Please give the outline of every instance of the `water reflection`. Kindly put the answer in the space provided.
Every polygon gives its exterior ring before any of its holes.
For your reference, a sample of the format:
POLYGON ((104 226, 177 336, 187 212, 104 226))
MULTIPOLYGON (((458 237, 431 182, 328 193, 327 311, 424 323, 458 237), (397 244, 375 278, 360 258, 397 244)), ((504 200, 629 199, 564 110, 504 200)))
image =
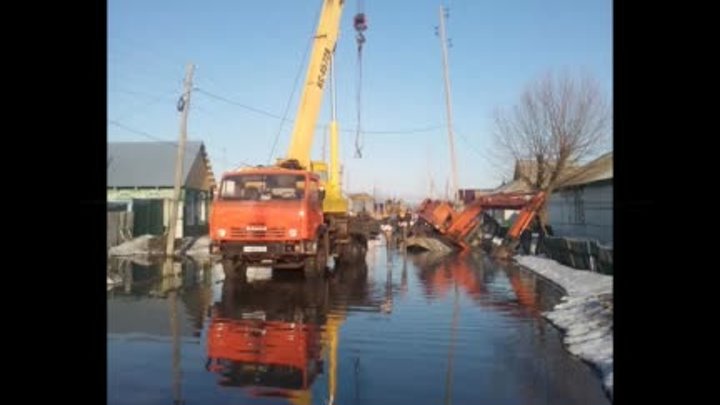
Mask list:
POLYGON ((509 264, 493 262, 482 254, 464 252, 456 255, 444 256, 427 252, 412 256, 413 263, 418 267, 425 297, 433 300, 445 298, 450 292, 459 287, 465 295, 481 306, 489 306, 522 316, 541 317, 541 310, 548 310, 558 301, 561 291, 554 291, 545 284, 542 292, 535 275, 509 264))
POLYGON ((107 278, 113 282, 108 293, 108 400, 109 404, 214 403, 394 404, 398 403, 607 404, 597 379, 588 367, 567 355, 558 333, 539 316, 556 302, 560 294, 548 284, 519 269, 494 263, 481 255, 436 256, 408 254, 386 246, 374 246, 369 250, 366 264, 336 269, 327 279, 307 280, 294 272, 276 272, 271 280, 247 283, 216 279, 223 274, 223 263, 197 262, 112 261, 107 278))
POLYGON ((327 399, 334 399, 336 387, 338 335, 349 308, 365 311, 387 311, 387 302, 373 297, 373 290, 368 282, 368 268, 366 264, 338 267, 330 278, 307 280, 295 273, 276 273, 271 281, 249 283, 227 279, 223 283, 221 300, 213 305, 207 340, 207 370, 218 375, 218 385, 226 387, 241 387, 252 397, 284 397, 293 399, 295 403, 311 403, 310 388, 319 374, 328 372, 327 399))

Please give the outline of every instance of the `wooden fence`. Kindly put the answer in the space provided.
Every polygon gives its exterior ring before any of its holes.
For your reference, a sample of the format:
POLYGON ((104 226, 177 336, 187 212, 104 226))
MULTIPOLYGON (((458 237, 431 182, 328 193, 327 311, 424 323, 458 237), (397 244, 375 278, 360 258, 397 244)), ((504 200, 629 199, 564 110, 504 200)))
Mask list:
POLYGON ((567 266, 579 269, 594 271, 604 274, 613 274, 613 247, 605 246, 594 240, 556 237, 546 237, 544 238, 534 238, 529 244, 527 240, 522 243, 520 248, 524 254, 544 254, 550 258, 567 266))
POLYGON ((132 238, 133 234, 133 212, 119 211, 121 212, 107 212, 107 250, 111 247, 116 246, 132 238))

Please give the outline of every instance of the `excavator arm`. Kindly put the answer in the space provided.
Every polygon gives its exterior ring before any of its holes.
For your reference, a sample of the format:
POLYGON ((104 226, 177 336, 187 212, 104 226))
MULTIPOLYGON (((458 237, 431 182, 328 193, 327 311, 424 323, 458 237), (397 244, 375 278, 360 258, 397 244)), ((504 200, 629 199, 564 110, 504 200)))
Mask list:
POLYGON ((520 236, 530 225, 545 201, 546 193, 540 192, 536 193, 500 193, 483 196, 468 205, 460 212, 455 211, 449 203, 445 202, 427 200, 422 203, 418 212, 420 217, 431 225, 444 238, 464 250, 469 248, 468 240, 479 225, 482 212, 489 209, 521 209, 520 213, 508 232, 505 243, 511 247, 516 244, 520 236))

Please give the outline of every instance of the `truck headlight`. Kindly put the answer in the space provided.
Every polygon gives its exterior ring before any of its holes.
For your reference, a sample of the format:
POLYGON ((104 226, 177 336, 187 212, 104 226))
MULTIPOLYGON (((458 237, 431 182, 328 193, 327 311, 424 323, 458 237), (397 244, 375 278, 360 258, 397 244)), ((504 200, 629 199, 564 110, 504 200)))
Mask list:
POLYGON ((294 228, 290 228, 292 229, 289 229, 288 234, 289 237, 293 237, 293 238, 298 236, 298 230, 294 228))
POLYGON ((222 228, 219 228, 217 232, 217 234, 220 238, 224 238, 227 234, 227 233, 226 229, 222 228))

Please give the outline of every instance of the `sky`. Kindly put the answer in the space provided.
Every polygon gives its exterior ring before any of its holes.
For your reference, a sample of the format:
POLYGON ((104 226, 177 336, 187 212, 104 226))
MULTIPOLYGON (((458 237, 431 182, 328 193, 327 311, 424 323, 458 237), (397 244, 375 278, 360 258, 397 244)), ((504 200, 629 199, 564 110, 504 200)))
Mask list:
MULTIPOLYGON (((449 70, 459 188, 493 188, 509 175, 487 160, 492 150, 493 112, 498 108, 513 106, 526 85, 548 71, 586 72, 595 77, 608 97, 612 98, 612 2, 608 0, 345 0, 336 55, 337 100, 344 188, 347 192, 374 192, 379 196, 418 200, 430 194, 432 184, 435 193, 443 193, 450 182, 450 152, 448 139, 441 46, 437 31, 441 3, 450 10, 445 28, 450 39, 449 70), (358 65, 353 18, 361 6, 369 21, 362 57, 361 158, 355 157, 358 65)), ((286 113, 289 121, 295 116, 307 62, 304 57, 315 29, 322 0, 243 1, 239 0, 108 0, 107 142, 164 140, 178 141, 180 115, 176 108, 187 63, 196 65, 188 122, 188 139, 205 142, 215 176, 245 164, 265 164, 286 154, 293 123, 279 119, 286 113)), ((326 90, 318 125, 329 121, 330 93, 326 90)), ((313 158, 321 159, 324 131, 316 131, 313 158)))

